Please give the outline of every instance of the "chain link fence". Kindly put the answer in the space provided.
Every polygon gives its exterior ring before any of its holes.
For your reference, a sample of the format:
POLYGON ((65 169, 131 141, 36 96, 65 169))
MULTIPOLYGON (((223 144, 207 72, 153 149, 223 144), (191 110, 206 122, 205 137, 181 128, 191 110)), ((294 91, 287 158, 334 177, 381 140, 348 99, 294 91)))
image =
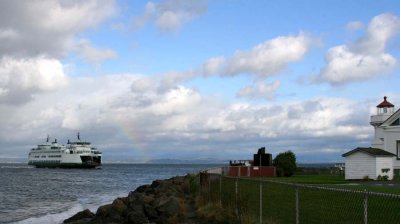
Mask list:
POLYGON ((209 203, 216 203, 228 209, 234 213, 238 223, 259 223, 278 224, 282 223, 311 224, 329 223, 374 224, 372 223, 396 224, 400 223, 400 195, 344 189, 343 188, 329 187, 281 182, 263 179, 240 177, 231 177, 227 175, 227 167, 210 169, 200 173, 200 178, 202 197, 209 203))

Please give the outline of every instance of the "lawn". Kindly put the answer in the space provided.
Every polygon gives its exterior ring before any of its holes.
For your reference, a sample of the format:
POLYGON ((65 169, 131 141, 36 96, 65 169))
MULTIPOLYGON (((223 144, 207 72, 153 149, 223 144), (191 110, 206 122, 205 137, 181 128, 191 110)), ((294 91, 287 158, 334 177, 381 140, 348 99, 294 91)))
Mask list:
POLYGON ((298 183, 305 184, 342 184, 347 183, 343 176, 338 175, 320 174, 314 174, 312 175, 296 175, 289 177, 281 177, 267 178, 267 179, 275 181, 286 182, 298 183))
MULTIPOLYGON (((364 206, 365 194, 361 193, 345 192, 341 192, 301 186, 295 186, 278 183, 268 182, 262 182, 262 210, 263 222, 268 223, 295 223, 296 215, 296 189, 298 193, 299 218, 300 223, 363 223, 364 219, 364 206)), ((210 200, 217 202, 221 199, 223 206, 228 206, 234 209, 238 208, 239 214, 243 215, 252 216, 254 220, 258 220, 260 215, 260 184, 259 179, 238 179, 237 186, 237 195, 236 190, 235 178, 231 178, 223 177, 221 181, 215 181, 211 183, 210 200)), ((344 180, 343 176, 333 175, 297 175, 292 177, 285 177, 267 178, 263 179, 279 182, 299 183, 303 185, 315 185, 329 188, 352 189, 350 190, 380 192, 400 194, 400 188, 387 187, 381 186, 370 186, 371 182, 357 182, 358 185, 345 185, 351 182, 344 180)), ((368 195, 368 223, 397 223, 400 218, 400 199, 396 198, 372 195, 368 195)))
POLYGON ((344 176, 339 175, 319 174, 314 174, 312 175, 296 175, 289 177, 283 177, 265 178, 265 180, 269 180, 283 182, 296 183, 303 184, 320 185, 328 187, 337 188, 349 189, 354 190, 364 191, 364 190, 372 192, 378 192, 396 194, 400 194, 400 182, 396 181, 385 181, 381 182, 373 181, 349 181, 344 179, 344 176), (398 186, 392 186, 396 184, 398 186))

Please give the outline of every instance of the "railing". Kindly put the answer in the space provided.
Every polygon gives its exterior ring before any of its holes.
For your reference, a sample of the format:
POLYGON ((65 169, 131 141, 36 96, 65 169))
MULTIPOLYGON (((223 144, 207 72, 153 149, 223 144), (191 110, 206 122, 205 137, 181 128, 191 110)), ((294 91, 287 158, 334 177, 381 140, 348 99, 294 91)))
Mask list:
POLYGON ((238 223, 308 223, 361 223, 366 224, 377 223, 394 224, 400 223, 400 195, 394 194, 371 192, 363 190, 358 190, 310 185, 274 181, 266 179, 252 178, 230 177, 226 175, 226 167, 215 168, 201 172, 200 179, 202 190, 202 197, 210 203, 216 203, 231 211, 236 217, 238 223))

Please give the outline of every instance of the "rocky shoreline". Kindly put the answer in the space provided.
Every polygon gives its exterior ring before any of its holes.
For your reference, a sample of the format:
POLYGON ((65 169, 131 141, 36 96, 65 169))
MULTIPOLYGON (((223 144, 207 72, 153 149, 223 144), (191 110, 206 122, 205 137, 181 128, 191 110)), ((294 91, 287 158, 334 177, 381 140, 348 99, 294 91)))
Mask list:
POLYGON ((130 192, 127 197, 117 198, 110 204, 100 206, 94 214, 88 208, 63 221, 64 223, 71 224, 81 224, 86 223, 90 224, 121 223, 139 224, 148 223, 164 224, 171 223, 200 223, 196 215, 194 195, 198 187, 198 182, 195 176, 191 175, 173 177, 166 180, 155 180, 149 185, 143 185, 139 187, 134 191, 130 192))

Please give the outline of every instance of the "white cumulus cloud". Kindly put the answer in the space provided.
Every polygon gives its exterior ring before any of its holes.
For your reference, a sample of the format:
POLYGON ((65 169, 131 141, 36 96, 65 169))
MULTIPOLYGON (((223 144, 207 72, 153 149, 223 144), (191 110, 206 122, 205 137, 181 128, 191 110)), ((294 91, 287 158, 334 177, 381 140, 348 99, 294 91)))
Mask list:
POLYGON ((27 102, 32 98, 33 94, 48 91, 56 90, 64 87, 68 84, 68 79, 64 72, 63 66, 59 60, 42 57, 23 59, 17 59, 10 57, 4 57, 0 59, 0 103, 15 104, 19 104, 27 102))
POLYGON ((186 23, 204 14, 207 10, 207 1, 205 0, 188 1, 184 0, 164 0, 157 3, 149 2, 146 4, 144 12, 142 16, 135 18, 133 23, 135 28, 140 28, 150 21, 154 22, 159 30, 164 32, 168 32, 175 31, 182 27, 186 23))
POLYGON ((297 36, 284 36, 269 40, 262 43, 247 51, 237 51, 231 58, 227 59, 224 69, 224 75, 236 75, 246 73, 254 74, 261 77, 267 77, 278 73, 290 63, 300 61, 309 50, 312 44, 312 39, 307 35, 302 33, 297 36))
POLYGON ((263 81, 258 81, 254 83, 251 85, 244 87, 240 89, 237 95, 240 97, 243 97, 253 99, 258 99, 258 98, 270 100, 274 98, 275 92, 280 87, 281 83, 279 80, 277 80, 271 83, 266 83, 263 81))
POLYGON ((110 49, 105 49, 97 48, 93 47, 89 41, 87 40, 81 40, 77 46, 76 45, 76 50, 82 55, 84 59, 91 63, 98 64, 108 59, 112 59, 117 57, 117 53, 114 51, 110 49))
POLYGON ((107 18, 111 17, 116 12, 115 1, 111 0, 98 1, 94 0, 80 1, 54 0, 30 1, 17 0, 13 1, 6 0, 0 2, 0 39, 2 42, 0 46, 0 55, 7 55, 15 57, 28 57, 40 55, 44 55, 55 58, 59 58, 67 52, 75 47, 76 42, 75 38, 76 34, 88 28, 95 26, 107 18))
POLYGON ((346 24, 346 29, 350 31, 360 30, 360 29, 364 28, 364 24, 362 22, 358 21, 352 21, 346 24))
MULTIPOLYGON (((121 150, 130 150, 133 158, 138 146, 155 157, 160 155, 203 156, 224 157, 224 152, 230 152, 230 156, 240 155, 239 158, 248 155, 247 149, 255 149, 261 145, 265 145, 276 152, 289 149, 302 150, 342 149, 348 142, 355 144, 371 137, 374 129, 368 125, 369 105, 354 107, 363 104, 339 98, 322 97, 303 101, 268 104, 227 103, 216 98, 201 94, 194 89, 178 86, 159 93, 158 88, 160 80, 140 75, 127 74, 70 79, 70 85, 57 91, 38 95, 31 103, 22 105, 18 110, 12 107, 0 104, 0 126, 0 139, 4 142, 28 145, 45 137, 48 133, 59 138, 61 142, 65 141, 79 130, 104 151, 109 153, 121 150), (140 88, 136 86, 141 83, 146 84, 140 88)), ((26 149, 19 152, 25 155, 26 149)))
POLYGON ((400 29, 400 18, 391 14, 382 14, 373 18, 369 24, 365 36, 364 36, 354 43, 346 45, 341 45, 330 48, 325 58, 326 62, 326 66, 322 68, 317 78, 317 81, 322 82, 327 82, 333 85, 341 85, 351 82, 367 80, 387 73, 393 70, 398 63, 396 58, 385 51, 388 41, 399 33, 400 29))

